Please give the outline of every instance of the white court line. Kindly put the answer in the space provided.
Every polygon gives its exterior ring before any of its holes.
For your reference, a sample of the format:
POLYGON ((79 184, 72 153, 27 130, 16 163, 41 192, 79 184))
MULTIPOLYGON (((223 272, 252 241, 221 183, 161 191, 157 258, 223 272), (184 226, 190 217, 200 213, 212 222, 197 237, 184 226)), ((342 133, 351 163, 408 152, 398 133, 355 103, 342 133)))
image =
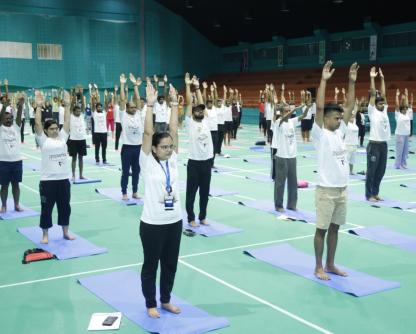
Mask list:
POLYGON ((20 185, 29 190, 37 194, 40 194, 38 193, 40 192, 35 189, 24 184, 25 183, 20 183, 20 185))
POLYGON ((254 198, 242 195, 233 195, 236 197, 242 198, 250 200, 257 200, 254 198))
POLYGON ((256 296, 221 279, 213 275, 182 260, 179 260, 180 263, 189 268, 227 287, 246 296, 279 312, 301 323, 322 333, 329 334, 334 333, 315 324, 310 322, 305 319, 290 312, 284 309, 261 298, 256 296))

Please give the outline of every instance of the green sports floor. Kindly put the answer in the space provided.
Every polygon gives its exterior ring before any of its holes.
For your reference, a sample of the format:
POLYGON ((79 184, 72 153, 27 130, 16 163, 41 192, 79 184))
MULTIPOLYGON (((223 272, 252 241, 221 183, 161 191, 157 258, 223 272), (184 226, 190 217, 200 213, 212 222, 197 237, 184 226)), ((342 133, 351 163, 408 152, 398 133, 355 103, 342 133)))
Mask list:
MULTIPOLYGON (((269 158, 269 153, 250 152, 249 147, 262 138, 256 126, 244 125, 232 147, 224 150, 231 158, 217 158, 215 165, 236 168, 231 172, 221 174, 213 173, 211 185, 222 189, 239 191, 238 195, 209 199, 208 217, 224 224, 241 228, 244 232, 209 238, 199 236, 182 238, 179 264, 174 289, 174 294, 211 314, 228 318, 231 325, 215 332, 219 334, 255 333, 416 333, 416 258, 414 253, 368 241, 349 234, 345 230, 362 226, 383 225, 401 233, 416 236, 416 211, 387 208, 374 208, 363 202, 349 200, 347 222, 340 234, 336 262, 352 269, 364 272, 382 279, 401 282, 401 288, 390 290, 359 298, 335 290, 269 265, 243 254, 243 250, 282 243, 287 243, 313 256, 314 225, 300 222, 279 220, 273 215, 238 205, 239 201, 250 199, 273 200, 273 184, 246 179, 246 176, 269 176, 268 165, 245 163, 244 158, 269 158)), ((113 167, 87 166, 84 173, 88 177, 100 177, 103 183, 72 186, 72 212, 70 229, 95 244, 108 249, 106 254, 60 261, 54 260, 22 265, 21 260, 24 251, 35 246, 15 230, 19 227, 36 226, 39 222, 39 217, 0 221, 0 334, 71 334, 86 333, 91 314, 97 312, 113 312, 113 309, 76 282, 79 278, 128 268, 140 272, 143 256, 139 236, 139 222, 142 206, 123 206, 96 193, 95 187, 118 187, 120 179, 120 156, 109 139, 108 160, 118 165, 113 167)), ((416 190, 399 186, 404 183, 416 183, 416 156, 410 154, 408 163, 415 171, 387 170, 381 186, 381 195, 393 199, 411 202, 416 202, 416 190)), ((39 173, 25 169, 21 189, 21 203, 36 210, 41 210, 38 192, 39 173)), ((316 159, 309 157, 315 153, 299 145, 298 178, 315 182, 316 159)), ((22 149, 25 162, 39 162, 40 155, 34 146, 33 136, 28 135, 22 149)), ((298 208, 314 212, 314 191, 307 189, 299 191, 298 208)), ((181 133, 180 147, 181 179, 186 179, 186 137, 181 133)), ((119 333, 147 333, 124 316, 119 333)), ((364 181, 350 181, 349 187, 357 192, 364 193, 364 181)), ((355 171, 365 170, 365 155, 358 155, 355 171)), ((416 137, 411 141, 411 151, 416 149, 416 137)), ((181 193, 182 207, 185 202, 185 194, 181 193)), ((89 159, 94 156, 91 148, 88 152, 89 159)), ((143 193, 143 185, 140 181, 140 192, 143 193)))

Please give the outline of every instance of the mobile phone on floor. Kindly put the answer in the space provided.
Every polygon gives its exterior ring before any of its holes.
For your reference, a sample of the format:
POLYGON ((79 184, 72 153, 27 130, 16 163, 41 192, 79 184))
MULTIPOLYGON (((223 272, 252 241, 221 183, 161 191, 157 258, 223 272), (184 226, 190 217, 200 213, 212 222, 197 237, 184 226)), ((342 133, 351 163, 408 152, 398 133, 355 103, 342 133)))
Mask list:
POLYGON ((117 316, 109 316, 103 321, 102 325, 105 326, 112 326, 114 323, 118 318, 117 316))

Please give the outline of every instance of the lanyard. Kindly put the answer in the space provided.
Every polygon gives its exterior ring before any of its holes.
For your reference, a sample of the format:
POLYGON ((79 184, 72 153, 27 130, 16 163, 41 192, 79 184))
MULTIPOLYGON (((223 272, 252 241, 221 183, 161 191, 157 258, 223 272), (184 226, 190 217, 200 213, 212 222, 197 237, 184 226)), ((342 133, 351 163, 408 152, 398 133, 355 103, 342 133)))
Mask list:
POLYGON ((168 161, 166 161, 166 170, 160 162, 159 163, 166 177, 166 188, 165 188, 168 194, 170 195, 171 191, 172 193, 172 188, 170 182, 170 173, 168 161))

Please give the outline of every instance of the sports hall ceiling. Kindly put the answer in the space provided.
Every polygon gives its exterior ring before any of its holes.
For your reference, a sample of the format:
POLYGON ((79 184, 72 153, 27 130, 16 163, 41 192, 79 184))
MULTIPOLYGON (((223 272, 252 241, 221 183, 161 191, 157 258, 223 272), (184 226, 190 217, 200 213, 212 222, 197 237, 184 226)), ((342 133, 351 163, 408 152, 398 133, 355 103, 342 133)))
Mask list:
POLYGON ((186 20, 216 45, 224 47, 238 44, 238 42, 261 42, 270 41, 274 35, 289 38, 303 37, 312 35, 315 28, 325 29, 331 33, 362 29, 364 20, 370 20, 381 25, 388 25, 416 21, 416 15, 412 9, 412 1, 400 1, 396 2, 380 0, 359 1, 345 0, 156 0, 160 3, 186 20))

